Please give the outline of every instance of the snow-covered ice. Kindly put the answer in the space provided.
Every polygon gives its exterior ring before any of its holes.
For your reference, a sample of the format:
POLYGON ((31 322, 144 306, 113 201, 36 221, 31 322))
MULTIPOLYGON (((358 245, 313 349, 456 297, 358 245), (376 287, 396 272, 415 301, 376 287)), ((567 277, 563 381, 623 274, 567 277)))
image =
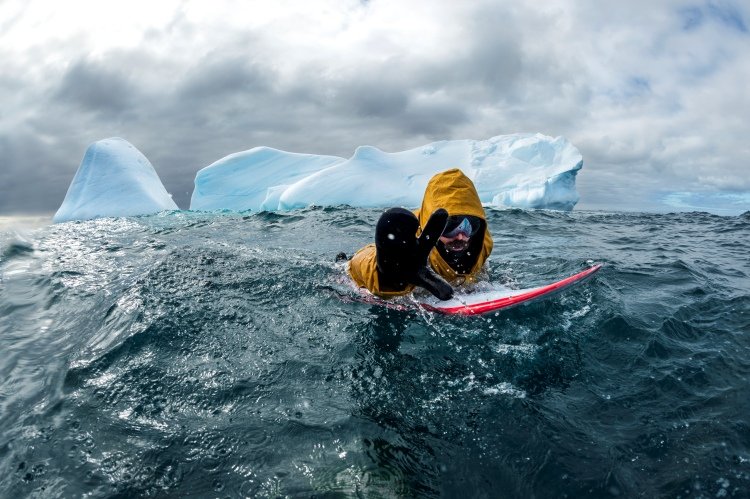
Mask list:
POLYGON ((101 140, 89 146, 67 192, 65 199, 53 218, 56 223, 73 220, 83 220, 101 217, 128 216, 150 214, 166 210, 177 210, 177 206, 165 189, 154 168, 145 156, 125 139, 115 137, 101 140))
POLYGON ((229 210, 233 211, 256 210, 279 210, 279 196, 283 194, 288 187, 305 178, 332 165, 345 161, 342 157, 290 153, 267 147, 258 147, 245 151, 231 154, 197 172, 190 210, 229 210))
MULTIPOLYGON (((554 138, 539 134, 514 134, 493 137, 487 140, 453 140, 436 142, 402 152, 388 153, 371 146, 358 147, 351 158, 286 152, 266 147, 259 147, 229 155, 197 172, 190 210, 279 211, 315 206, 347 205, 361 207, 419 206, 428 180, 437 172, 459 167, 476 185, 481 201, 487 206, 571 210, 579 200, 575 185, 576 173, 582 168, 582 157, 578 150, 563 137, 554 138)), ((109 138, 94 143, 87 150, 54 221, 82 220, 100 217, 150 214, 178 208, 164 187, 152 165, 139 150, 122 138, 109 138)))
POLYGON ((358 207, 419 206, 428 180, 434 174, 450 168, 459 168, 475 182, 482 203, 490 206, 571 210, 578 201, 574 178, 582 166, 581 153, 563 137, 552 138, 541 134, 513 134, 493 137, 487 140, 456 140, 436 142, 402 152, 388 153, 371 146, 359 146, 351 158, 292 153, 261 147, 230 155, 204 168, 197 173, 190 208, 194 210, 287 210, 312 206, 350 205, 358 207))

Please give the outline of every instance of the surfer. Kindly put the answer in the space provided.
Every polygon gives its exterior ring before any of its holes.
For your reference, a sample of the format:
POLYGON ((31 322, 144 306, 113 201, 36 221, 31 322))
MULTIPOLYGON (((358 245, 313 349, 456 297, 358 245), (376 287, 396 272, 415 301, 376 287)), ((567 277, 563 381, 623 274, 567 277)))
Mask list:
POLYGON ((453 297, 452 285, 475 281, 493 248, 493 241, 488 229, 484 210, 473 182, 460 169, 452 169, 437 174, 430 179, 426 188, 421 207, 414 212, 401 208, 389 208, 381 216, 376 226, 374 244, 369 244, 354 254, 348 266, 350 276, 357 285, 365 288, 377 296, 387 298, 408 294, 417 286, 424 288, 443 301, 453 297))

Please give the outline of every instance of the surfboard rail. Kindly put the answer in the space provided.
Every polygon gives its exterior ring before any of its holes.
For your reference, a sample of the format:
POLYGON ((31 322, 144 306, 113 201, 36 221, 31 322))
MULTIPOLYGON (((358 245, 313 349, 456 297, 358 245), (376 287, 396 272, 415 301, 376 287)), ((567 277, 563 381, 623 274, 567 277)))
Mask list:
POLYGON ((571 286, 582 282, 596 273, 602 268, 602 264, 596 264, 586 269, 566 278, 544 286, 519 290, 515 293, 495 299, 474 303, 463 303, 459 305, 447 305, 443 306, 420 302, 419 306, 430 311, 453 315, 479 315, 530 302, 537 299, 545 297, 563 290, 571 286))

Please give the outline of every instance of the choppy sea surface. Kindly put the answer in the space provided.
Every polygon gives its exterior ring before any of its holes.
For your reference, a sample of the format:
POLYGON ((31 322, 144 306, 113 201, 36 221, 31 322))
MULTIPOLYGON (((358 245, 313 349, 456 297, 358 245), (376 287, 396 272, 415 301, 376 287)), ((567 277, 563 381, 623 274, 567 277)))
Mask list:
POLYGON ((663 215, 591 212, 487 211, 496 246, 487 266, 490 280, 520 287, 542 285, 602 261, 605 267, 589 282, 546 300, 483 317, 451 317, 342 301, 333 286, 345 273, 333 259, 340 250, 349 254, 371 240, 380 211, 343 207, 280 213, 177 213, 0 230, 0 497, 75 497, 148 496, 213 497, 684 497, 750 497, 750 213, 730 218, 695 212, 663 215))

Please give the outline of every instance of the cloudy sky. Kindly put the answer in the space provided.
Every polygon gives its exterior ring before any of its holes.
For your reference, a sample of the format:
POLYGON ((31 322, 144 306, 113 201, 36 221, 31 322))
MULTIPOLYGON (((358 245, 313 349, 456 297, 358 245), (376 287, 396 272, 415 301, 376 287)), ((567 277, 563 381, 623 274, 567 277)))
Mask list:
POLYGON ((568 138, 583 153, 584 167, 577 180, 582 209, 658 211, 699 208, 734 214, 750 209, 750 2, 727 0, 566 0, 537 2, 428 0, 176 1, 0 0, 0 214, 54 212, 59 206, 89 143, 111 136, 125 137, 148 157, 179 206, 187 209, 196 171, 230 153, 264 145, 295 152, 351 156, 357 146, 368 144, 392 153, 443 139, 482 139, 514 132, 536 132, 568 138))

